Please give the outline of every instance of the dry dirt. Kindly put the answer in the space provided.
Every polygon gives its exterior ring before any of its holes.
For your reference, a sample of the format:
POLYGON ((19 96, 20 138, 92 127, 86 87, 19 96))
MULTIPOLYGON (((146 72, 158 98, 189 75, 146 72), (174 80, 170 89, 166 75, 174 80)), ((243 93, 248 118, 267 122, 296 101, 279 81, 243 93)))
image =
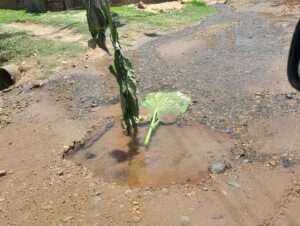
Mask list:
POLYGON ((57 28, 47 25, 43 25, 32 23, 11 23, 7 25, 6 26, 6 27, 15 29, 28 31, 33 33, 35 36, 43 38, 50 39, 63 42, 75 42, 81 40, 82 36, 82 35, 71 30, 67 28, 61 27, 63 28, 57 28))
POLYGON ((112 58, 106 57, 99 59, 89 58, 66 70, 58 72, 49 79, 31 84, 21 84, 0 94, 0 225, 85 225, 89 226, 116 225, 218 225, 243 226, 262 225, 295 226, 300 225, 299 212, 300 199, 299 136, 299 104, 300 96, 291 89, 286 78, 286 61, 290 39, 298 16, 297 5, 277 1, 231 0, 230 5, 218 6, 219 13, 197 25, 179 32, 160 37, 128 53, 133 60, 137 73, 140 96, 148 92, 178 90, 189 94, 193 101, 192 109, 174 125, 161 126, 156 133, 148 150, 144 150, 140 145, 147 127, 140 128, 140 139, 133 144, 121 134, 118 125, 118 91, 115 80, 106 70, 112 58), (207 167, 216 161, 226 161, 228 168, 223 174, 210 174, 207 167), (64 153, 74 141, 81 141, 85 140, 75 152, 63 158, 64 153), (273 16, 283 9, 289 9, 293 12, 292 16, 280 17, 273 16))

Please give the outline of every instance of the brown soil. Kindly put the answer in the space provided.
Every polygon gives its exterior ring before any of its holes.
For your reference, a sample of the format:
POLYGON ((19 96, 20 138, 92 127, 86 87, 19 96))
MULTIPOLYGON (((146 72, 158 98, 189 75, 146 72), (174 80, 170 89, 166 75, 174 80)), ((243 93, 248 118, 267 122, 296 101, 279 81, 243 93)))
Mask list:
POLYGON ((43 38, 49 39, 58 40, 62 42, 75 42, 81 40, 82 37, 81 34, 75 32, 69 29, 65 28, 55 28, 51 26, 42 25, 31 23, 13 23, 6 25, 7 27, 22 30, 29 31, 33 33, 36 36, 43 38))
MULTIPOLYGON (((299 96, 288 85, 285 73, 285 63, 292 30, 297 17, 279 18, 263 13, 269 3, 268 12, 274 10, 276 15, 279 6, 271 6, 275 1, 238 0, 230 3, 238 6, 234 11, 228 6, 220 6, 218 14, 191 28, 159 38, 130 53, 135 65, 139 83, 140 95, 152 91, 180 90, 189 93, 193 101, 190 111, 175 124, 160 126, 153 138, 148 150, 143 150, 138 143, 135 155, 129 155, 128 138, 122 136, 118 126, 103 130, 104 126, 113 121, 118 122, 118 88, 114 79, 106 70, 112 58, 98 59, 92 58, 58 73, 50 79, 36 84, 23 84, 0 93, 0 225, 93 225, 161 225, 165 226, 184 225, 228 225, 232 226, 275 225, 300 225, 298 213, 300 196, 299 139, 299 96), (206 168, 215 161, 226 161, 232 167, 222 174, 210 174, 206 168), (64 152, 76 141, 80 141, 88 138, 84 147, 68 159, 63 159, 64 152), (118 177, 118 167, 126 173, 118 177), (206 45, 201 42, 206 39, 214 41, 206 45), (283 85, 270 81, 270 76, 283 85), (186 45, 182 48, 176 46, 182 43, 186 45), (186 44, 190 39, 191 47, 186 44), (174 55, 168 53, 167 47, 174 55), (124 160, 118 163, 117 159, 124 160)), ((140 137, 141 142, 148 127, 142 127, 140 137)))

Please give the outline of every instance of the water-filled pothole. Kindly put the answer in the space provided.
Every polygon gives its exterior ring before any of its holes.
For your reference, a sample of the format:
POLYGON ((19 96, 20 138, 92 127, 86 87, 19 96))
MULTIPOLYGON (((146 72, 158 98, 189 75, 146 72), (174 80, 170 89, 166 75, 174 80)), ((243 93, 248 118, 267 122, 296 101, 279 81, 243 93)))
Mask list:
POLYGON ((232 143, 225 135, 203 127, 198 124, 194 125, 179 126, 175 124, 171 125, 160 126, 153 137, 149 147, 147 149, 143 147, 143 140, 147 132, 147 126, 139 128, 139 133, 135 140, 122 135, 121 129, 119 123, 112 123, 90 133, 83 143, 68 152, 66 156, 76 163, 84 166, 93 171, 95 175, 102 177, 108 182, 115 182, 122 185, 139 186, 162 186, 167 185, 173 182, 178 183, 198 183, 207 178, 209 165, 217 160, 221 160, 225 158, 232 143))

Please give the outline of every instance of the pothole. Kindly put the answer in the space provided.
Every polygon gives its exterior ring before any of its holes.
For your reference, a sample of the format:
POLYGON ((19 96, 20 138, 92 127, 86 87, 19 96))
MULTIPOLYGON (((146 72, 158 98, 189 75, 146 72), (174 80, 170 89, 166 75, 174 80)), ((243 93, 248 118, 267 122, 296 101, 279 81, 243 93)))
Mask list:
POLYGON ((143 126, 139 128, 139 132, 135 140, 122 135, 121 128, 119 124, 119 120, 114 120, 114 122, 100 128, 94 130, 80 143, 66 153, 66 158, 73 160, 76 163, 84 166, 91 170, 95 175, 103 178, 108 182, 114 182, 121 185, 127 185, 140 187, 145 186, 162 186, 171 184, 172 182, 179 183, 197 183, 207 179, 209 165, 216 161, 225 159, 232 144, 231 140, 223 134, 218 133, 210 129, 202 127, 198 124, 181 126, 175 124, 169 125, 161 125, 153 137, 150 146, 146 149, 142 144, 147 132, 148 126, 143 126))

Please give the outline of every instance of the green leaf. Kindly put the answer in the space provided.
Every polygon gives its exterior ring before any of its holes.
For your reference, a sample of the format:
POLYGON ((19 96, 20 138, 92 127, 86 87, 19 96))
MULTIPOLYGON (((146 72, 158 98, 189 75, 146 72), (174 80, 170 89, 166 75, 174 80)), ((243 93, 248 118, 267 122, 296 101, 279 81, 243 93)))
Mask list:
POLYGON ((147 146, 150 140, 152 132, 158 127, 159 122, 170 123, 176 121, 177 116, 187 111, 191 102, 190 98, 180 92, 170 92, 168 93, 159 92, 155 93, 149 93, 142 99, 141 104, 141 113, 142 111, 141 119, 146 121, 150 121, 152 119, 148 134, 143 145, 147 146))

